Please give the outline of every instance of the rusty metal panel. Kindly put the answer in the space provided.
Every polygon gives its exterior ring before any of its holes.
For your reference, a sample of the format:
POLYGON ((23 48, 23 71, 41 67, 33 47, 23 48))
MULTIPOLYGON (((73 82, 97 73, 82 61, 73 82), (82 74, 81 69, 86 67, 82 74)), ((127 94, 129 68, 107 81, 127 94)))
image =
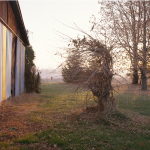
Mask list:
POLYGON ((9 98, 11 95, 11 60, 12 62, 11 58, 12 60, 11 54, 12 56, 12 33, 8 30, 7 29, 6 44, 6 80, 7 78, 6 83, 6 98, 9 98))
POLYGON ((25 92, 24 91, 24 85, 25 87, 24 83, 24 79, 25 67, 25 48, 22 44, 21 55, 21 93, 25 92))
MULTIPOLYGON (((8 4, 8 25, 15 33, 16 34, 17 34, 18 27, 19 28, 17 23, 16 20, 15 16, 9 3, 8 4)), ((20 37, 20 35, 16 35, 18 36, 20 37)))
POLYGON ((11 93, 13 97, 15 94, 15 64, 16 60, 15 62, 16 56, 16 43, 17 39, 15 35, 13 33, 12 40, 12 61, 11 65, 12 63, 11 68, 11 93))
POLYGON ((2 58, 3 54, 3 26, 0 22, 0 103, 2 100, 2 74, 3 76, 2 71, 2 64, 3 56, 2 58))
POLYGON ((6 1, 0 1, 0 16, 7 24, 7 6, 8 2, 6 1))
POLYGON ((15 97, 19 96, 19 91, 20 83, 19 85, 20 81, 19 83, 20 75, 20 42, 18 38, 17 39, 16 52, 16 58, 15 71, 15 97))
POLYGON ((1 0, 0 2, 0 17, 2 17, 2 6, 3 2, 1 0))
POLYGON ((29 45, 28 37, 27 34, 23 21, 22 16, 19 5, 18 6, 18 1, 0 1, 0 19, 1 19, 5 22, 3 22, 12 32, 14 34, 22 40, 20 41, 23 41, 25 45, 29 45))
POLYGON ((10 3, 8 3, 8 25, 15 33, 22 41, 23 39, 20 28, 17 22, 16 18, 12 9, 10 3))

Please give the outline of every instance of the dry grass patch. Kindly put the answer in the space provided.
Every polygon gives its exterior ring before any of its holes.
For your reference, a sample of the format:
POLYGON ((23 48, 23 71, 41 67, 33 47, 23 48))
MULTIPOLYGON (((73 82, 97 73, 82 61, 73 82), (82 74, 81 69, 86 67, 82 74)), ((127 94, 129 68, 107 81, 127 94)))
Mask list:
POLYGON ((25 134, 29 132, 33 132, 39 130, 39 129, 43 129, 40 125, 36 124, 31 124, 28 120, 28 113, 29 115, 32 111, 37 109, 36 105, 37 105, 39 99, 39 95, 34 93, 30 94, 26 94, 24 93, 22 94, 16 98, 14 97, 8 100, 3 102, 0 107, 0 141, 6 141, 17 137, 21 137, 25 135, 25 134))

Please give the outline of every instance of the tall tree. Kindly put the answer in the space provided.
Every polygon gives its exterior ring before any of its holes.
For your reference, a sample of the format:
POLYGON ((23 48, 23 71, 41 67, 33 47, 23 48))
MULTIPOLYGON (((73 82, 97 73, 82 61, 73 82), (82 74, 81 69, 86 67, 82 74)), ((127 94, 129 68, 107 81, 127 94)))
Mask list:
POLYGON ((40 93, 41 91, 40 85, 41 81, 40 72, 36 67, 34 63, 35 55, 35 53, 32 47, 31 46, 27 46, 29 47, 26 47, 25 54, 25 88, 27 93, 36 92, 36 93, 40 93))
POLYGON ((76 83, 80 82, 81 78, 82 70, 81 63, 82 65, 81 60, 82 62, 81 57, 79 52, 78 54, 78 50, 74 49, 76 50, 73 49, 69 51, 68 52, 68 56, 65 62, 65 63, 62 68, 62 75, 64 82, 71 83, 76 83))
MULTIPOLYGON (((150 1, 123 1, 119 0, 117 1, 99 1, 100 7, 100 18, 97 22, 96 18, 91 22, 95 25, 95 29, 94 32, 100 37, 104 36, 102 37, 104 38, 111 43, 113 43, 114 48, 116 48, 116 52, 122 52, 120 53, 121 55, 124 51, 129 57, 131 62, 133 75, 133 79, 132 83, 137 85, 138 81, 138 78, 139 60, 143 63, 142 69, 145 73, 146 76, 146 65, 146 64, 144 60, 146 57, 146 51, 143 49, 146 49, 146 45, 149 38, 150 37, 146 36, 146 32, 148 32, 147 27, 147 25, 146 25, 149 20, 149 11, 145 11, 149 9, 150 1), (142 56, 139 54, 142 50, 142 56), (143 45, 143 48, 140 46, 143 45)), ((143 88, 144 85, 146 85, 144 76, 143 74, 142 86, 142 90, 147 88, 143 88)))
POLYGON ((144 8, 143 13, 143 53, 142 51, 143 55, 143 62, 142 60, 143 64, 143 68, 142 66, 141 71, 142 75, 141 73, 142 83, 142 90, 147 90, 147 80, 146 76, 147 66, 146 53, 147 53, 146 50, 146 10, 147 12, 146 7, 145 0, 141 3, 143 3, 143 10, 144 8))

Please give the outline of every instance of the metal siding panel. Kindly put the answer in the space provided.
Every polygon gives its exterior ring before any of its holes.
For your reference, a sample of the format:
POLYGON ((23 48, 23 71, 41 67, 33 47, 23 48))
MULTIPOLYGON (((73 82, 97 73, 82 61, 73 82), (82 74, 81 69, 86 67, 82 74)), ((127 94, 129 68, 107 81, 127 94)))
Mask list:
POLYGON ((3 59, 2 60, 3 56, 2 58, 3 54, 3 26, 0 22, 0 103, 2 100, 2 61, 3 59))
POLYGON ((24 91, 24 76, 25 62, 25 48, 22 44, 22 49, 21 62, 21 93, 25 92, 24 91))
POLYGON ((16 55, 16 59, 15 72, 15 97, 19 96, 19 78, 20 74, 19 76, 20 72, 19 74, 20 66, 20 42, 18 38, 17 39, 16 55))
POLYGON ((7 32, 7 36, 6 40, 7 38, 6 43, 6 80, 7 78, 6 83, 6 98, 9 98, 11 95, 11 60, 12 56, 11 58, 12 52, 12 34, 8 29, 7 32))
POLYGON ((6 28, 7 27, 3 26, 3 70, 2 83, 2 100, 5 100, 6 98, 6 28))
POLYGON ((11 93, 13 97, 15 94, 15 63, 16 55, 15 57, 16 53, 16 41, 17 39, 15 35, 13 33, 12 42, 12 59, 11 72, 11 91, 13 93, 11 93))
POLYGON ((20 60, 19 73, 19 94, 21 94, 21 64, 22 60, 21 62, 22 49, 22 43, 20 41, 20 60))

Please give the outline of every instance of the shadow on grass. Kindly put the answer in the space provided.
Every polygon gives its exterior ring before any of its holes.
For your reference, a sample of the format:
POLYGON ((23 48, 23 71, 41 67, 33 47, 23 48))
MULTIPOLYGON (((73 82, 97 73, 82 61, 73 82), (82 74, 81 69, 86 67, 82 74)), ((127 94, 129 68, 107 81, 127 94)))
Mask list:
POLYGON ((146 95, 139 95, 139 96, 135 94, 129 93, 124 93, 120 95, 117 95, 116 97, 116 101, 118 105, 118 108, 123 109, 129 110, 127 109, 129 109, 135 112, 137 112, 141 114, 142 115, 150 116, 150 96, 146 95))

